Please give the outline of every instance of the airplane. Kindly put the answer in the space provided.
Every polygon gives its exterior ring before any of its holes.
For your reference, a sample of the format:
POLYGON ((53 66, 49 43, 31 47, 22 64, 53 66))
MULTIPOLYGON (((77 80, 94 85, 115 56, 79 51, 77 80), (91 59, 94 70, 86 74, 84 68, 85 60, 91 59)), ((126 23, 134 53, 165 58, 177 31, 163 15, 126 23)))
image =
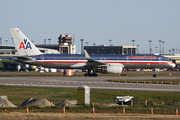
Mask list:
POLYGON ((15 57, 11 57, 12 60, 20 62, 37 66, 40 66, 48 68, 67 69, 86 69, 88 72, 84 74, 85 77, 90 76, 92 76, 97 77, 97 73, 111 73, 120 74, 124 68, 128 69, 132 68, 151 69, 155 69, 155 74, 154 72, 153 77, 156 77, 157 73, 157 68, 174 68, 175 64, 167 58, 160 55, 148 54, 95 54, 88 54, 86 50, 84 50, 85 54, 46 54, 41 52, 18 28, 10 28, 10 31, 13 38, 15 44, 15 48, 16 48, 19 54, 19 55, 15 57))

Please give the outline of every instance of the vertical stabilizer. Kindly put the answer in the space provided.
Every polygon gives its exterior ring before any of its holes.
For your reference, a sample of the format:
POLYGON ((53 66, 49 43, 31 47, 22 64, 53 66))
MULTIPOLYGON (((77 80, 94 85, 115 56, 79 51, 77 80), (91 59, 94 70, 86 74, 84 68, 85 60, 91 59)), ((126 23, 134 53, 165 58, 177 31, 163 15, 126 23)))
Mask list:
POLYGON ((35 55, 44 54, 42 53, 41 53, 37 47, 21 32, 18 28, 10 28, 10 31, 14 41, 15 45, 16 48, 20 56, 28 56, 35 55))

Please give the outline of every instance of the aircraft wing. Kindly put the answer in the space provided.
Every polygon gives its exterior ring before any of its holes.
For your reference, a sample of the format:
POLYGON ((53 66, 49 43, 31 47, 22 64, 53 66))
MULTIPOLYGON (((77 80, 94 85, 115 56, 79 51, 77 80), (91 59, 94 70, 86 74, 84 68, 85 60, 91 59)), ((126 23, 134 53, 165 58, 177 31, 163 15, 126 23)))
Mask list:
POLYGON ((103 62, 102 62, 91 59, 89 55, 86 50, 84 50, 86 59, 88 60, 86 66, 86 67, 93 66, 106 66, 108 64, 103 62))

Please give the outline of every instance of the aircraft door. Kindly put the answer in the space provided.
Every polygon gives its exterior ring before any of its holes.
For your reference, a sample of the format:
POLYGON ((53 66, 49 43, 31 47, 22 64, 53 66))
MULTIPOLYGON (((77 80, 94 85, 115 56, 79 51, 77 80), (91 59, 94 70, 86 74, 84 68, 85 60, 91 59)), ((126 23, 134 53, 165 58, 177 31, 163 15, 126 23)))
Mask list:
POLYGON ((126 56, 126 57, 127 62, 125 63, 130 63, 130 56, 126 56))
POLYGON ((41 63, 44 63, 44 55, 41 55, 41 63))
POLYGON ((159 63, 162 64, 162 59, 163 58, 159 57, 159 63))

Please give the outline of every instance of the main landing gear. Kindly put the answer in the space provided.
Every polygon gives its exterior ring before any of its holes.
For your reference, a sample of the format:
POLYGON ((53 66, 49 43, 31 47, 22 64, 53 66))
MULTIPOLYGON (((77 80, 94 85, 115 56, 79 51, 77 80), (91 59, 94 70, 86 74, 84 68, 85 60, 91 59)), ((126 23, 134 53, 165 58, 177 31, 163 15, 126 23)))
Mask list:
POLYGON ((93 73, 87 74, 89 73, 85 73, 84 76, 86 77, 90 76, 89 77, 95 76, 93 77, 97 77, 97 74, 95 73, 91 74, 93 73))
POLYGON ((96 71, 96 68, 94 68, 93 71, 93 73, 91 73, 91 70, 87 70, 89 71, 83 75, 86 77, 90 76, 89 77, 95 76, 93 77, 97 77, 97 75, 95 71, 96 71))

